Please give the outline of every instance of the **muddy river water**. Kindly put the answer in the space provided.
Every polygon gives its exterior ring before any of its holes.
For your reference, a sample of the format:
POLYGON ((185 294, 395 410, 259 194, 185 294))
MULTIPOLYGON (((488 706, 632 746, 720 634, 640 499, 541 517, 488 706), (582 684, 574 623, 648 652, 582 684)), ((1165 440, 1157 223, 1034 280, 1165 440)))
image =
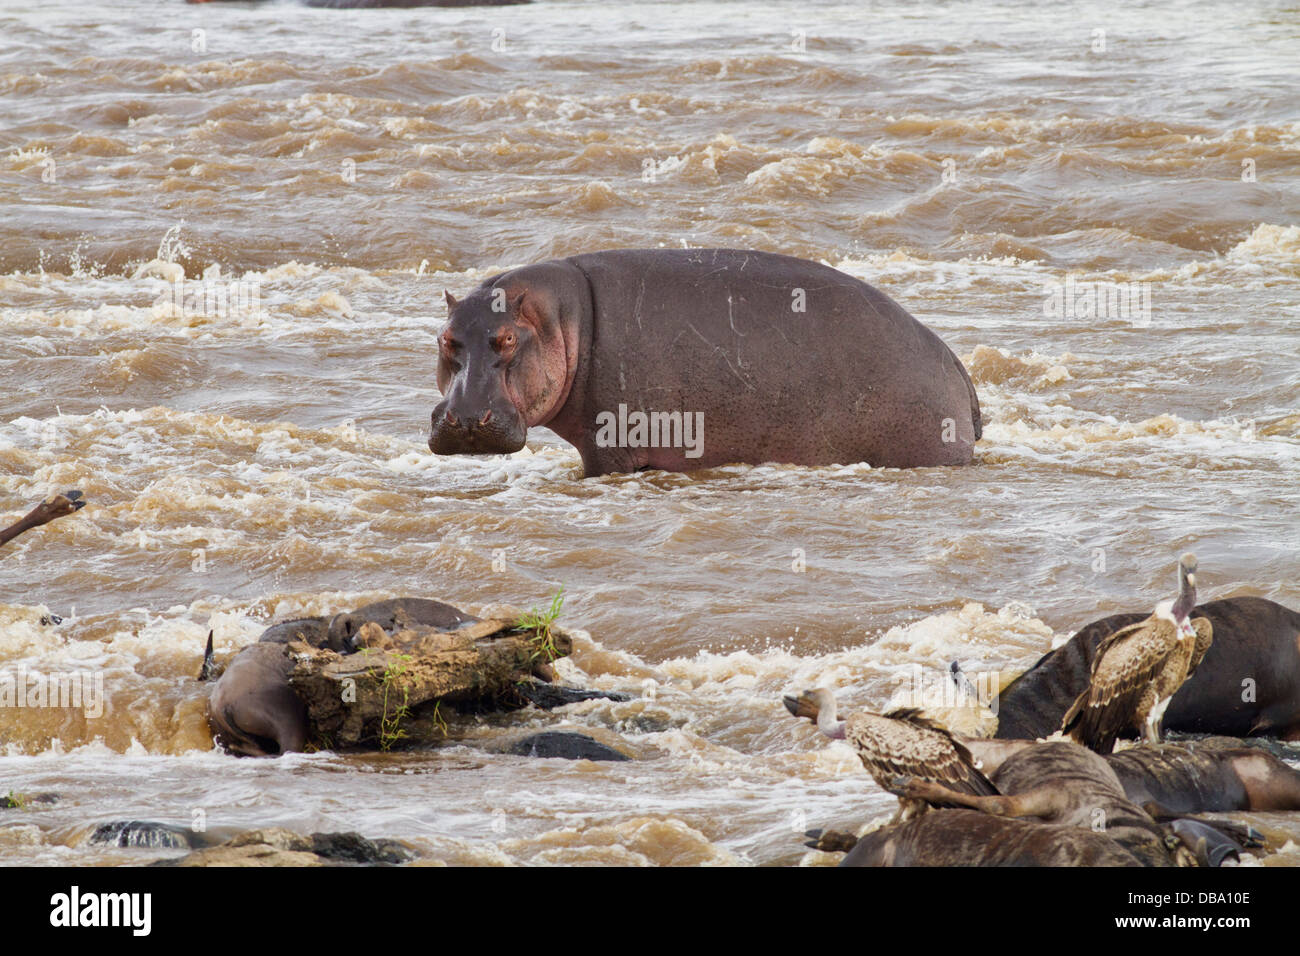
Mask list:
MULTIPOLYGON (((0 669, 102 674, 104 713, 33 707, 0 710, 0 792, 59 792, 61 802, 0 816, 0 857, 7 862, 139 863, 159 853, 90 845, 96 822, 137 818, 230 831, 269 824, 404 839, 430 858, 455 863, 797 863, 806 825, 852 825, 893 809, 844 744, 829 744, 784 713, 781 694, 819 684, 836 688, 843 706, 881 708, 960 661, 969 672, 1022 668, 1087 621, 1170 597, 1177 553, 1198 552, 1202 599, 1252 593, 1300 608, 1300 127, 1296 95, 1300 21, 1281 4, 1228 2, 1031 5, 1006 3, 546 2, 510 8, 349 12, 270 4, 85 3, 0 3, 0 512, 7 523, 48 492, 81 487, 90 506, 9 545, 0 561, 0 669), (513 457, 435 458, 426 445, 444 287, 461 296, 493 271, 555 256, 625 246, 755 247, 825 262, 884 290, 940 335, 969 367, 987 422, 973 467, 906 470, 769 465, 582 478, 577 451, 542 429, 513 457), (495 602, 541 607, 563 585, 563 622, 583 632, 562 677, 634 696, 500 718, 456 717, 443 748, 241 761, 212 750, 196 673, 209 628, 223 657, 254 640, 270 621, 398 595, 436 596, 473 612, 495 602), (524 727, 568 726, 629 748, 640 760, 600 765, 489 754, 482 745, 524 727), (227 299, 175 299, 176 279, 201 292, 204 278, 227 299)), ((1300 822, 1256 813, 1257 826, 1300 840, 1300 822)))

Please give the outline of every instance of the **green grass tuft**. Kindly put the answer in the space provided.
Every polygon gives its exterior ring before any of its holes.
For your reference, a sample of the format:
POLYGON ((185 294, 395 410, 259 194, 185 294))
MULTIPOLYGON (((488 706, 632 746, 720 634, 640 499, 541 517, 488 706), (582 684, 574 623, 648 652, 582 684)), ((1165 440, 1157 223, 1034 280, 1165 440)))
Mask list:
POLYGON ((551 663, 560 656, 555 643, 555 637, 552 626, 560 614, 564 599, 564 589, 562 585, 553 597, 549 608, 545 610, 533 609, 521 616, 515 624, 521 629, 532 633, 528 639, 533 648, 530 661, 534 662, 541 658, 543 663, 551 663))

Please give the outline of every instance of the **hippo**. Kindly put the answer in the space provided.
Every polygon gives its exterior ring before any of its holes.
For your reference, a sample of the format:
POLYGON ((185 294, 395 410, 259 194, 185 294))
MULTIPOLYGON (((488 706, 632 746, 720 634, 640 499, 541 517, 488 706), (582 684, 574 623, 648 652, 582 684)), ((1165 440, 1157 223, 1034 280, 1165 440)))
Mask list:
MULTIPOLYGON (((1166 730, 1234 736, 1267 735, 1300 740, 1300 614, 1263 597, 1235 597, 1198 604, 1190 617, 1207 619, 1213 627, 1213 641, 1195 673, 1178 689, 1164 715, 1163 725, 1166 730)), ((1045 737, 1059 730, 1066 711, 1088 686, 1095 649, 1107 635, 1150 616, 1148 612, 1117 614, 1089 624, 1009 684, 998 696, 998 738, 1015 739, 1045 737)))
POLYGON ((444 399, 432 410, 429 449, 439 455, 514 453, 524 447, 529 427, 545 426, 578 449, 585 477, 647 469, 686 471, 733 463, 819 465, 864 462, 879 468, 968 464, 983 430, 979 402, 966 368, 942 340, 881 291, 828 266, 773 253, 726 249, 631 249, 596 252, 534 264, 491 276, 461 301, 445 292, 450 321, 440 335, 437 380, 444 399))
POLYGON ((80 510, 85 504, 82 492, 78 490, 71 490, 60 494, 53 495, 36 505, 33 509, 12 525, 0 530, 0 546, 4 545, 25 532, 80 510))
POLYGON ((191 828, 150 821, 127 820, 106 822, 98 825, 87 840, 89 844, 128 848, 194 849, 214 844, 215 840, 204 832, 195 831, 191 828))

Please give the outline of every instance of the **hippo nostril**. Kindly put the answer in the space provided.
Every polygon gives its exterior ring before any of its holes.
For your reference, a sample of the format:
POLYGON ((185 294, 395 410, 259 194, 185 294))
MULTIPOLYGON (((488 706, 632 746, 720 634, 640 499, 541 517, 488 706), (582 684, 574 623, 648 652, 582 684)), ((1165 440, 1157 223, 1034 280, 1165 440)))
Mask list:
POLYGON ((445 421, 449 426, 456 427, 459 423, 455 416, 448 410, 445 414, 445 421))
POLYGON ((492 411, 488 409, 478 422, 478 426, 485 426, 492 420, 492 411))

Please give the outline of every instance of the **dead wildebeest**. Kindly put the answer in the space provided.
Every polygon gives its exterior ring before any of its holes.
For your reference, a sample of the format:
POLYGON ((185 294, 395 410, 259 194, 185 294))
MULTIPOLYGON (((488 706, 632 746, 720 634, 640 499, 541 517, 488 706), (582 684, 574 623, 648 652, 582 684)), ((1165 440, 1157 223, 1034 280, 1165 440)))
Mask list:
MULTIPOLYGON (((531 705, 543 710, 594 698, 628 699, 614 692, 565 687, 556 682, 549 662, 572 651, 572 637, 558 626, 536 633, 523 617, 481 620, 440 601, 399 597, 328 617, 314 617, 281 622, 267 629, 258 641, 233 656, 209 697, 208 716, 217 743, 236 755, 270 756, 304 749, 311 740, 342 748, 391 744, 397 737, 389 724, 409 720, 413 740, 430 739, 417 726, 444 701, 456 710, 508 710, 531 705), (389 708, 388 688, 397 688, 401 705, 389 708)), ((210 634, 200 680, 217 676, 210 634)), ((428 718, 427 731, 439 726, 439 719, 428 718)))
MULTIPOLYGON (((998 755, 1003 758, 989 776, 1000 793, 976 797, 928 780, 899 780, 894 787, 903 798, 979 810, 986 819, 944 810, 925 815, 936 819, 913 826, 889 825, 857 841, 843 865, 1216 865, 1236 858, 1255 836, 1248 829, 1227 822, 1192 819, 1176 813, 1157 818, 1129 792, 1107 759, 1068 741, 1029 744, 998 755)), ((822 835, 819 848, 844 849, 849 843, 842 834, 822 835)), ((1183 780, 1183 786, 1195 786, 1199 774, 1192 770, 1183 780)), ((1153 769, 1155 779, 1169 779, 1153 769)))
POLYGON ((1108 755, 1105 759, 1117 775, 1128 797, 1159 818, 1192 813, 1242 811, 1287 811, 1300 809, 1300 773, 1273 754, 1256 747, 1235 745, 1231 740, 1212 739, 1181 744, 1143 745, 1108 755))
MULTIPOLYGON (((1300 614, 1263 597, 1235 597, 1207 602, 1192 609, 1191 619, 1205 618, 1213 627, 1213 641, 1196 671, 1175 693, 1163 718, 1164 730, 1240 737, 1262 735, 1300 740, 1300 614)), ((1003 689, 998 696, 998 738, 1031 739, 1048 736, 1060 729, 1064 715, 1089 685, 1097 648, 1109 636, 1148 617, 1147 613, 1117 614, 1089 624, 1003 689)))
MULTIPOLYGON (((267 756, 304 750, 310 734, 307 708, 290 685, 289 676, 294 666, 286 645, 295 640, 348 655, 355 650, 354 639, 363 625, 372 621, 387 631, 415 625, 451 628, 476 619, 445 603, 426 599, 404 598, 375 603, 330 617, 308 617, 281 622, 266 629, 257 643, 245 647, 231 660, 213 687, 208 706, 209 721, 218 744, 231 753, 243 756, 267 756)), ((216 670, 211 632, 198 680, 212 680, 216 670)))

